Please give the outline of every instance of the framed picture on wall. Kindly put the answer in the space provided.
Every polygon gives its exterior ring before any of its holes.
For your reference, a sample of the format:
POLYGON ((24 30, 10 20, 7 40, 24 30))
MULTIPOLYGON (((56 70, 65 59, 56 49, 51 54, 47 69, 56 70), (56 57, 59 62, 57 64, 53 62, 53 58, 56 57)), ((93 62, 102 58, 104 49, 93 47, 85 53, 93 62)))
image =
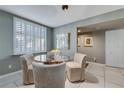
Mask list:
POLYGON ((85 37, 84 40, 84 46, 87 47, 92 47, 93 45, 93 37, 85 37))

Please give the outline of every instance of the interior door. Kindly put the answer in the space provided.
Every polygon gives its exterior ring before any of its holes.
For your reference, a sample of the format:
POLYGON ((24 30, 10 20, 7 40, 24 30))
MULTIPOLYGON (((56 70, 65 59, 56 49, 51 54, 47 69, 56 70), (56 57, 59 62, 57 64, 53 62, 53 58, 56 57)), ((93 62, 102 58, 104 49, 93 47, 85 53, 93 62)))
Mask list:
POLYGON ((124 68, 124 29, 118 29, 120 30, 116 30, 106 31, 106 36, 105 34, 106 38, 105 37, 106 40, 106 46, 105 44, 106 50, 106 65, 117 67, 119 67, 124 68))

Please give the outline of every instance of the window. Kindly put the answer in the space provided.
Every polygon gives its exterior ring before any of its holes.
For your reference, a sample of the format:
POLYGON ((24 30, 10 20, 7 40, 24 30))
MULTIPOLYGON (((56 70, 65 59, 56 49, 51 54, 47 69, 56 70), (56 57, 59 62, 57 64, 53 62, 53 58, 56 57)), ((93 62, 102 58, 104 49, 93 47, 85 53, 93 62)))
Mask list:
POLYGON ((69 49, 70 47, 70 33, 66 34, 57 34, 56 36, 57 48, 60 49, 69 49))
POLYGON ((47 28, 43 26, 27 21, 26 20, 14 17, 13 19, 14 21, 14 31, 13 35, 14 35, 13 39, 14 43, 14 54, 20 54, 31 53, 42 52, 46 52, 46 38, 47 28))

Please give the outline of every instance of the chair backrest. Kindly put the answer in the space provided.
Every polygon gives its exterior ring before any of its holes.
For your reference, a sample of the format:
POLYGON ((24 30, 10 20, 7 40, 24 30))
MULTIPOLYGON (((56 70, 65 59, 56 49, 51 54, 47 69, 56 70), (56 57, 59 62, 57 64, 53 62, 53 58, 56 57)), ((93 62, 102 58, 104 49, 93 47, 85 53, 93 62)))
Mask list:
POLYGON ((23 58, 26 62, 27 65, 31 65, 34 60, 33 54, 27 54, 20 57, 23 58))
POLYGON ((74 60, 74 62, 82 63, 84 59, 86 56, 85 54, 77 53, 75 53, 74 60))
POLYGON ((35 87, 38 88, 61 88, 65 87, 65 62, 59 64, 51 65, 46 65, 41 63, 35 62, 33 64, 33 71, 34 79, 35 87))

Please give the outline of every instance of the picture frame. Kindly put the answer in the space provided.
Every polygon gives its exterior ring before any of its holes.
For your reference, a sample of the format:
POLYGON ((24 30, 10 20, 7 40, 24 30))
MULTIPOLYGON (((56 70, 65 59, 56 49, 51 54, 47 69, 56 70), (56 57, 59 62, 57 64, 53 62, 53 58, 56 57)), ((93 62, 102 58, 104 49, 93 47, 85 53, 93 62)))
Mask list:
POLYGON ((66 34, 68 35, 68 39, 67 37, 68 41, 68 51, 70 48, 70 43, 71 33, 66 34))
POLYGON ((88 37, 90 36, 84 38, 84 46, 87 47, 92 47, 93 45, 93 37, 88 37))

